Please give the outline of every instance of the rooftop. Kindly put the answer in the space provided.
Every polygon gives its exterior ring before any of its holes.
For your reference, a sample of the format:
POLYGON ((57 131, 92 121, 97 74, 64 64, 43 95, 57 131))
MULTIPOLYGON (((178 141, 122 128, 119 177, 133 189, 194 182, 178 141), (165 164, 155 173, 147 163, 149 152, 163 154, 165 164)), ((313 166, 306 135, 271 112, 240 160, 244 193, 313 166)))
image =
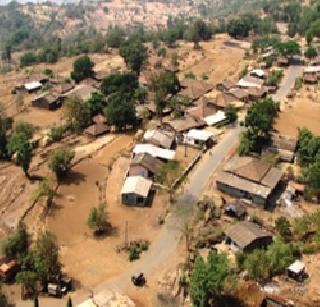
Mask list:
POLYGON ((172 119, 168 121, 166 121, 166 124, 170 125, 176 132, 182 132, 187 131, 193 128, 196 128, 203 127, 207 124, 202 119, 198 119, 191 116, 184 116, 186 117, 175 118, 177 119, 172 119))
POLYGON ((92 93, 97 92, 97 89, 92 86, 88 84, 79 84, 81 85, 77 85, 77 86, 67 93, 62 96, 65 97, 69 97, 73 95, 75 95, 81 99, 82 101, 86 101, 90 98, 92 93))
POLYGON ((135 155, 131 162, 131 165, 138 165, 142 166, 148 170, 153 173, 156 173, 164 164, 163 162, 147 153, 141 153, 135 155))
POLYGON ((136 154, 147 153, 154 157, 169 160, 173 160, 175 156, 175 152, 174 150, 164 149, 151 144, 137 144, 134 148, 133 152, 136 154))
POLYGON ((152 181, 144 178, 140 176, 130 176, 132 177, 127 177, 121 190, 121 194, 136 194, 145 197, 147 197, 149 193, 150 189, 152 185, 152 181))
POLYGON ((272 237, 272 235, 268 232, 264 230, 259 226, 255 223, 253 223, 248 221, 244 221, 235 224, 225 231, 225 234, 233 240, 239 247, 243 249, 249 245, 256 240, 262 238, 268 237, 272 237))
POLYGON ((187 134, 187 136, 188 138, 197 140, 206 141, 213 136, 213 133, 209 131, 205 130, 191 129, 187 134))
POLYGON ((207 125, 211 126, 219 123, 225 120, 226 119, 225 114, 226 113, 222 111, 218 111, 213 115, 206 117, 204 119, 207 124, 207 125))
POLYGON ((198 80, 187 78, 180 82, 182 89, 179 94, 179 95, 184 96, 186 96, 192 99, 192 100, 196 100, 213 89, 215 87, 214 86, 206 82, 198 80))
POLYGON ((174 134, 169 132, 158 129, 153 129, 155 130, 147 130, 144 135, 144 140, 153 142, 158 143, 155 145, 158 145, 162 147, 170 149, 174 140, 174 134))

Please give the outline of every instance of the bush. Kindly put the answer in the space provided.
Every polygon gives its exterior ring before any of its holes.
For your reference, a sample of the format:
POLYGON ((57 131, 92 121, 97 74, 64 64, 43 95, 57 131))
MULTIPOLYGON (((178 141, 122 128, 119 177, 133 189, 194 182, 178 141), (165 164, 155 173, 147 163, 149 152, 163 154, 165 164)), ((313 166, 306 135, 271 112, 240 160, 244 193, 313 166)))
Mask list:
POLYGON ((297 90, 301 89, 303 85, 303 78, 301 77, 297 77, 295 81, 294 89, 295 88, 297 90))
POLYGON ((57 142, 61 140, 62 139, 65 132, 65 128, 62 126, 53 126, 50 128, 49 135, 50 138, 53 142, 57 142))
POLYGON ((143 251, 147 251, 149 247, 149 245, 148 241, 143 241, 145 240, 141 241, 140 246, 140 250, 143 251))
POLYGON ((185 78, 190 79, 196 79, 196 78, 195 74, 191 71, 190 71, 186 73, 185 74, 185 78))
POLYGON ((138 248, 135 246, 131 246, 129 250, 129 261, 131 262, 140 258, 140 254, 138 248))
POLYGON ((49 158, 49 167, 58 177, 63 175, 69 170, 71 166, 71 162, 74 157, 75 153, 69 149, 60 148, 55 150, 51 153, 51 154, 49 158))

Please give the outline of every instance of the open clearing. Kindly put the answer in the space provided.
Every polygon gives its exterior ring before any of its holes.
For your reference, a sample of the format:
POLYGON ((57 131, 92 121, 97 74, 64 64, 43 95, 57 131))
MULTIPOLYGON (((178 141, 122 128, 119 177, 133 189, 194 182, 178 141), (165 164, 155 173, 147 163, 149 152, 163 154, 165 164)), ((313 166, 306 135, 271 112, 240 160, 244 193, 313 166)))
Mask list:
POLYGON ((320 135, 320 102, 318 93, 311 93, 302 89, 300 97, 296 97, 294 101, 288 105, 285 105, 285 110, 279 113, 279 117, 276 122, 275 127, 280 133, 292 136, 297 136, 298 131, 296 130, 300 127, 305 127, 311 130, 314 134, 320 135), (314 99, 309 99, 312 97, 314 99))
POLYGON ((86 223, 90 208, 99 204, 99 194, 96 182, 101 183, 107 173, 107 166, 120 151, 129 148, 133 140, 132 136, 124 135, 117 138, 103 149, 94 157, 83 161, 73 168, 71 173, 59 188, 54 207, 47 219, 49 229, 55 233, 61 246, 61 253, 64 270, 74 278, 82 288, 90 288, 108 278, 126 271, 130 265, 126 253, 117 254, 115 250, 116 245, 123 243, 125 222, 128 221, 129 240, 142 239, 153 240, 160 228, 157 222, 157 218, 167 204, 167 196, 158 192, 151 208, 131 208, 120 205, 118 197, 130 159, 126 157, 119 157, 114 164, 107 183, 106 193, 107 207, 109 218, 114 230, 110 236, 98 239, 94 239, 86 223))

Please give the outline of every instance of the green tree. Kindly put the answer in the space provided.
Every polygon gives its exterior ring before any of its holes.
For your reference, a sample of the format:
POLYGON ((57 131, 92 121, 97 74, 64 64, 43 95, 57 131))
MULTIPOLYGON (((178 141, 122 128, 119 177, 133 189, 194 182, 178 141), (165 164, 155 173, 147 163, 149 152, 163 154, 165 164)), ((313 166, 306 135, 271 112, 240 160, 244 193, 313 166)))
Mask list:
POLYGON ((222 253, 216 253, 210 252, 208 257, 208 261, 209 262, 205 263, 202 257, 198 257, 195 262, 194 268, 190 276, 190 286, 189 284, 190 295, 194 306, 204 307, 209 305, 209 301, 212 299, 218 300, 224 291, 225 283, 230 271, 228 261, 226 254, 222 253))
POLYGON ((57 142, 61 140, 62 139, 66 129, 65 128, 64 126, 59 126, 53 125, 55 126, 50 127, 49 134, 50 139, 54 142, 57 142))
POLYGON ((88 103, 91 117, 103 113, 103 110, 106 106, 106 100, 104 95, 100 93, 96 92, 94 93, 92 93, 92 94, 87 103, 88 103))
POLYGON ((118 48, 122 45, 125 40, 126 33, 125 32, 125 31, 117 27, 113 28, 109 28, 107 34, 106 39, 108 47, 114 48, 118 48))
POLYGON ((120 92, 133 94, 136 88, 137 90, 138 86, 138 81, 137 76, 133 73, 125 73, 121 74, 117 73, 119 74, 114 74, 110 75, 102 81, 101 88, 102 93, 107 96, 113 93, 120 92))
POLYGON ((308 46, 311 46, 311 44, 313 40, 314 36, 313 32, 309 30, 310 31, 307 31, 306 35, 306 39, 308 46))
POLYGON ((287 41, 283 42, 278 42, 275 46, 275 47, 279 52, 282 56, 290 56, 299 55, 300 53, 300 47, 298 43, 294 41, 287 41))
POLYGON ((24 134, 27 139, 31 139, 33 136, 35 129, 33 125, 27 122, 21 121, 17 121, 14 125, 13 132, 19 134, 19 133, 24 134))
POLYGON ((237 110, 235 106, 236 105, 230 104, 228 104, 225 109, 225 114, 226 118, 229 123, 234 123, 237 119, 237 110))
POLYGON ((156 75, 152 78, 151 83, 149 87, 149 90, 155 94, 155 102, 157 106, 157 111, 159 116, 162 118, 162 113, 167 104, 167 97, 169 94, 173 95, 177 93, 180 89, 180 83, 175 73, 170 71, 164 71, 157 75, 156 75))
POLYGON ((147 59, 147 49, 143 44, 141 40, 137 39, 133 39, 121 45, 120 50, 120 54, 124 59, 126 63, 134 73, 138 76, 144 64, 147 59))
POLYGON ((44 283, 49 279, 58 275, 61 271, 61 265, 59 261, 59 249, 56 240, 55 236, 50 232, 46 231, 46 232, 40 234, 31 252, 34 268, 40 280, 44 283))
POLYGON ((212 36, 212 29, 201 19, 197 19, 191 23, 187 29, 185 34, 185 38, 190 41, 194 42, 194 47, 195 49, 199 48, 199 42, 202 40, 207 40, 211 38, 212 36))
POLYGON ((285 217, 279 217, 275 222, 275 226, 276 230, 282 238, 286 241, 288 241, 290 238, 292 234, 291 233, 290 224, 289 220, 285 217))
POLYGON ((84 103, 79 97, 75 95, 71 95, 66 101, 63 106, 63 115, 65 119, 66 119, 68 123, 70 128, 75 132, 79 132, 90 124, 91 119, 90 114, 90 108, 88 103, 84 103))
POLYGON ((270 265, 268 257, 265 251, 263 250, 257 249, 252 252, 253 253, 248 254, 244 262, 244 267, 248 272, 249 277, 252 279, 261 281, 265 281, 269 279, 270 277, 270 265))
POLYGON ((309 46, 306 51, 305 50, 304 56, 309 59, 317 57, 318 54, 316 49, 310 46, 309 46))
POLYGON ((108 124, 116 126, 119 129, 121 129, 127 125, 133 125, 135 122, 135 109, 132 97, 130 94, 118 92, 109 96, 107 100, 107 106, 104 110, 105 115, 108 120, 108 124))
POLYGON ((50 154, 49 159, 49 167, 57 176, 58 177, 65 175, 67 171, 71 168, 71 162, 75 155, 74 151, 71 150, 67 148, 60 148, 55 150, 50 154))
POLYGON ((73 70, 71 73, 71 78, 77 82, 77 83, 87 78, 88 78, 92 77, 94 73, 93 70, 94 64, 89 57, 90 56, 85 55, 80 57, 73 63, 73 70))
POLYGON ((23 169, 24 173, 28 176, 28 172, 29 168, 32 158, 32 148, 25 134, 21 133, 13 133, 10 137, 7 146, 7 150, 10 156, 11 155, 16 154, 16 161, 19 166, 23 169))
POLYGON ((88 217, 87 224, 94 232, 94 233, 98 234, 102 233, 106 231, 109 225, 108 220, 108 215, 106 209, 106 203, 102 203, 95 207, 91 208, 90 212, 88 217))
POLYGON ((18 283, 24 284, 23 285, 27 293, 35 293, 36 289, 36 285, 39 280, 37 273, 32 271, 21 271, 19 272, 18 272, 15 278, 15 281, 18 283))
POLYGON ((16 230, 11 234, 7 237, 3 244, 3 250, 6 256, 6 257, 11 258, 21 259, 22 258, 27 254, 29 245, 29 240, 27 231, 24 225, 20 224, 16 230))
POLYGON ((174 47, 177 39, 177 34, 175 30, 173 29, 169 29, 164 33, 163 37, 163 41, 166 43, 167 47, 172 48, 174 47))

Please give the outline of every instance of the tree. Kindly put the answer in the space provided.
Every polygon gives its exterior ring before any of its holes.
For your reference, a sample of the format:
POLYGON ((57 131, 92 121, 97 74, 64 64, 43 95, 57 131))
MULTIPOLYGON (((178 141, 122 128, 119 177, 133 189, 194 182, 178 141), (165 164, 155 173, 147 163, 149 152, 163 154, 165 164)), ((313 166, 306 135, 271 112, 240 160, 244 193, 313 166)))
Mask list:
POLYGON ((207 26, 205 22, 201 19, 196 19, 195 21, 190 24, 186 31, 185 36, 186 39, 193 42, 194 43, 194 47, 195 49, 199 48, 199 42, 202 40, 207 40, 211 38, 212 36, 212 31, 209 26, 207 26))
POLYGON ((107 34, 106 39, 108 47, 115 48, 119 48, 123 43, 125 39, 126 34, 125 31, 117 27, 113 28, 114 29, 109 28, 107 34))
POLYGON ((21 271, 19 272, 18 272, 15 278, 15 281, 18 283, 22 283, 25 288, 28 294, 29 293, 34 293, 36 289, 36 285, 39 279, 37 273, 32 271, 21 271))
POLYGON ((67 301, 66 307, 72 307, 72 301, 70 296, 67 301))
POLYGON ((159 74, 160 75, 155 75, 152 79, 149 88, 155 95, 155 102, 157 106, 157 111, 159 116, 162 117, 162 112, 164 108, 165 108, 167 103, 166 99, 169 94, 173 95, 177 93, 180 89, 180 83, 175 73, 170 71, 164 71, 159 74))
POLYGON ((283 42, 278 42, 275 46, 275 48, 279 51, 282 56, 290 56, 299 55, 300 53, 300 47, 298 43, 294 41, 287 41, 283 42))
POLYGON ((225 109, 225 114, 226 118, 229 123, 234 123, 237 119, 237 111, 236 107, 232 104, 228 104, 225 109))
POLYGON ((71 95, 66 101, 64 104, 63 109, 63 115, 66 119, 72 130, 76 132, 79 132, 90 124, 91 117, 90 116, 90 107, 88 103, 84 103, 79 97, 75 95, 71 95))
POLYGON ((275 226, 276 230, 282 238, 286 241, 288 241, 292 234, 291 233, 290 227, 290 223, 287 218, 283 217, 279 217, 275 222, 275 226))
POLYGON ((133 94, 136 88, 137 90, 138 86, 138 81, 137 76, 133 73, 125 73, 121 74, 117 73, 118 74, 114 74, 110 75, 102 81, 101 90, 103 94, 107 96, 113 93, 120 92, 133 94))
POLYGON ((312 47, 309 46, 305 52, 304 55, 306 57, 309 59, 317 57, 318 54, 316 49, 312 47))
POLYGON ((67 148, 60 148, 55 150, 50 154, 49 159, 49 168, 59 177, 63 176, 70 169, 72 160, 73 159, 75 155, 74 151, 71 150, 67 148))
POLYGON ((6 45, 5 48, 6 49, 2 52, 1 57, 3 61, 11 62, 9 61, 11 61, 11 45, 6 45))
POLYGON ((93 230, 95 234, 100 234, 104 232, 107 228, 109 225, 108 220, 108 216, 106 210, 106 203, 102 203, 97 206, 99 207, 94 207, 90 210, 87 222, 88 226, 93 230))
POLYGON ((126 63, 134 73, 138 76, 147 58, 147 49, 143 44, 141 40, 137 39, 132 39, 125 43, 120 47, 120 54, 124 59, 126 63))
POLYGON ((57 276, 61 270, 61 265, 59 261, 59 249, 56 240, 55 236, 50 232, 46 231, 46 232, 40 234, 31 252, 34 268, 40 280, 44 283, 50 278, 57 276))
POLYGON ((107 106, 104 110, 104 113, 110 125, 115 125, 119 130, 127 125, 133 125, 135 122, 135 109, 133 100, 131 95, 127 93, 117 92, 108 97, 107 102, 107 106))
POLYGON ((89 99, 87 103, 88 103, 89 108, 91 117, 96 116, 94 115, 102 114, 103 112, 103 110, 106 106, 106 100, 104 95, 100 93, 96 92, 94 92, 89 99))
POLYGON ((313 32, 309 30, 310 31, 307 31, 306 35, 306 39, 308 46, 311 46, 311 44, 313 40, 314 36, 313 32))
POLYGON ((177 34, 175 30, 173 29, 169 29, 164 33, 163 37, 163 41, 166 43, 167 47, 172 48, 175 46, 175 43, 177 39, 177 34))
POLYGON ((80 57, 73 63, 73 70, 71 73, 71 78, 77 82, 77 83, 87 78, 88 78, 92 77, 94 73, 93 71, 94 63, 90 60, 89 56, 85 55, 80 57))
POLYGON ((32 148, 25 134, 21 133, 13 133, 10 137, 7 146, 7 152, 11 155, 16 154, 16 161, 19 166, 23 169, 24 173, 28 176, 29 165, 30 165, 32 158, 32 148))
POLYGON ((29 245, 29 240, 27 231, 24 225, 20 224, 14 233, 10 234, 6 239, 3 244, 3 250, 6 256, 6 257, 11 258, 21 259, 22 258, 27 254, 29 245))
POLYGON ((39 307, 39 300, 37 294, 34 298, 34 307, 39 307))
POLYGON ((244 267, 248 272, 249 277, 252 279, 261 281, 265 281, 269 279, 270 277, 270 263, 266 253, 264 250, 256 249, 251 253, 247 255, 244 261, 244 267))
POLYGON ((194 268, 191 274, 190 279, 190 283, 189 287, 190 291, 190 295, 194 306, 204 307, 209 305, 209 302, 213 299, 218 300, 224 291, 225 283, 230 271, 228 261, 226 254, 222 253, 216 253, 210 252, 208 257, 208 261, 209 262, 205 263, 202 257, 198 257, 195 262, 194 268))

